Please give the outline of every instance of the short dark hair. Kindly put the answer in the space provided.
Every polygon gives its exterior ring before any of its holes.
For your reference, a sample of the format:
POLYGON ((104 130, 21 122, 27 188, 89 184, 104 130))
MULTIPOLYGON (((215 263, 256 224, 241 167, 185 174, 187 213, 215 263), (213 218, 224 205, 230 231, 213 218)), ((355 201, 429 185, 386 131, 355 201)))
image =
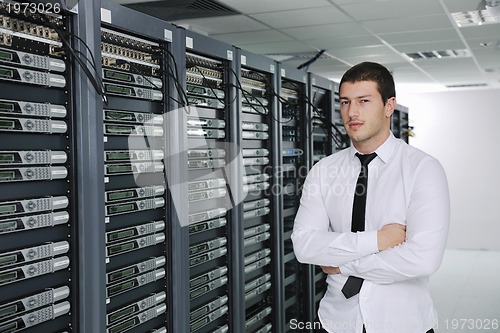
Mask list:
POLYGON ((372 62, 362 62, 350 68, 343 76, 340 83, 339 88, 344 82, 348 82, 352 83, 362 81, 372 81, 376 83, 380 94, 382 98, 384 105, 388 99, 396 96, 394 80, 392 75, 387 68, 380 64, 372 62))

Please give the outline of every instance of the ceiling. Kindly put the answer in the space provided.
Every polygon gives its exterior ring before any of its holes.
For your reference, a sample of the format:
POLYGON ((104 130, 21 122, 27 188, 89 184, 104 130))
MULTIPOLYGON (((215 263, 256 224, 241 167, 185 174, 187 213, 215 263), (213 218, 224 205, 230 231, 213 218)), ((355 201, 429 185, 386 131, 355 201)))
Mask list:
POLYGON ((477 10, 482 0, 270 0, 112 0, 116 2, 161 18, 175 24, 254 53, 267 55, 295 68, 310 59, 320 50, 325 50, 321 57, 308 67, 309 71, 337 81, 349 67, 363 61, 379 62, 391 70, 397 84, 444 86, 448 89, 479 88, 500 88, 500 23, 459 27, 451 15, 452 12, 470 11, 477 10), (468 56, 458 58, 453 51, 447 57, 412 60, 404 53, 410 53, 455 50, 468 56))

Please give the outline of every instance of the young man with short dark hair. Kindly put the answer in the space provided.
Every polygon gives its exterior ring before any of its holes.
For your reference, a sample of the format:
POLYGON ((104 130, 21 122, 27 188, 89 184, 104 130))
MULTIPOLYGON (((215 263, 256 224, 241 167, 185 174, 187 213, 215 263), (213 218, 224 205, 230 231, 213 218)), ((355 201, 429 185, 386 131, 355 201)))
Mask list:
POLYGON ((443 257, 449 226, 449 194, 446 176, 442 167, 436 159, 394 137, 390 129, 391 116, 396 106, 394 82, 392 75, 384 66, 376 63, 364 62, 353 67, 344 74, 340 84, 340 110, 345 129, 352 142, 350 147, 327 157, 318 162, 310 171, 305 182, 292 236, 295 254, 299 262, 322 266, 327 276, 328 289, 320 303, 318 315, 325 331, 331 333, 421 333, 432 332, 437 323, 437 315, 429 292, 429 276, 437 270, 443 257))

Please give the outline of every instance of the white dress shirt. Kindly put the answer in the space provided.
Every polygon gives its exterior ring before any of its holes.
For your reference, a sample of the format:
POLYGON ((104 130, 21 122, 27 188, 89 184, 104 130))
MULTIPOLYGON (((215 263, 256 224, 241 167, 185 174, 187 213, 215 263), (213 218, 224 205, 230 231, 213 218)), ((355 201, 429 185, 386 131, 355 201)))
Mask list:
POLYGON ((376 151, 378 156, 368 165, 368 183, 365 224, 365 232, 351 233, 352 208, 355 186, 361 166, 353 146, 320 160, 310 171, 305 182, 292 236, 295 254, 299 262, 316 265, 340 267, 341 274, 327 276, 327 291, 320 303, 318 314, 324 329, 331 333, 361 333, 364 323, 367 333, 423 333, 437 325, 437 315, 429 292, 429 276, 438 269, 443 257, 449 226, 449 192, 445 173, 440 163, 434 158, 396 138, 392 134, 376 151), (406 224, 406 241, 399 246, 379 252, 377 242, 377 230, 390 223, 406 224), (365 279, 359 294, 347 300, 341 290, 350 274, 365 279))

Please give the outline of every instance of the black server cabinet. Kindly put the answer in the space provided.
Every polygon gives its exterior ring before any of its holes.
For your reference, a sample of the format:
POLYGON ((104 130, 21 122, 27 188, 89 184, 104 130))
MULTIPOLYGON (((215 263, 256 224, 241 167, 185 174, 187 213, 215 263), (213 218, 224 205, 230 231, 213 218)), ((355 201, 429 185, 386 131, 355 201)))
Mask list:
POLYGON ((233 331, 230 327, 239 325, 237 322, 239 307, 233 304, 231 289, 236 282, 234 271, 239 262, 235 258, 233 239, 237 229, 235 205, 238 205, 241 191, 236 175, 241 165, 234 142, 238 141, 236 127, 236 99, 234 86, 235 76, 234 48, 189 31, 183 31, 186 51, 183 63, 186 99, 187 151, 188 194, 187 199, 189 207, 188 228, 189 238, 186 250, 188 254, 189 280, 189 327, 189 332, 224 332, 233 331))
POLYGON ((395 137, 399 138, 408 143, 412 128, 409 125, 409 121, 408 108, 399 104, 397 104, 393 114, 391 118, 391 130, 395 137))
POLYGON ((307 73, 279 64, 277 81, 279 96, 279 145, 278 155, 281 161, 280 172, 280 185, 282 189, 279 198, 282 211, 280 224, 282 225, 281 236, 282 259, 281 263, 282 279, 281 292, 283 296, 283 333, 291 330, 290 324, 292 320, 303 322, 310 317, 311 307, 308 295, 312 294, 312 286, 308 284, 309 266, 301 264, 296 260, 291 239, 291 235, 295 216, 299 205, 302 186, 310 166, 308 155, 310 134, 309 118, 307 104, 307 73))
POLYGON ((277 119, 276 64, 274 60, 237 49, 236 59, 239 63, 239 78, 237 85, 239 92, 238 114, 241 139, 238 143, 243 159, 243 197, 237 211, 238 217, 237 224, 242 227, 234 242, 240 253, 238 261, 243 263, 237 272, 240 277, 240 285, 237 289, 240 304, 243 306, 244 326, 234 330, 244 332, 281 332, 281 313, 282 304, 278 286, 281 284, 281 273, 278 265, 281 260, 280 239, 279 207, 276 194, 280 191, 276 168, 281 163, 278 159, 277 134, 277 119))
POLYGON ((174 35, 174 27, 145 15, 111 4, 103 4, 101 11, 101 76, 105 99, 102 111, 102 123, 97 125, 103 127, 104 161, 102 166, 104 170, 105 234, 101 236, 105 243, 104 259, 106 264, 104 276, 106 305, 105 320, 106 332, 167 332, 170 290, 167 286, 167 277, 172 273, 168 270, 170 259, 167 246, 174 214, 171 209, 167 173, 170 153, 167 146, 169 142, 170 108, 169 73, 173 72, 168 61, 174 35))
POLYGON ((312 165, 319 161, 320 159, 329 155, 336 151, 336 141, 337 139, 335 129, 333 125, 333 120, 335 116, 335 98, 334 93, 335 83, 329 80, 308 72, 308 92, 307 103, 310 110, 311 118, 309 125, 311 127, 311 137, 309 141, 310 163, 312 165))
POLYGON ((73 295, 76 299, 76 304, 72 312, 73 318, 73 329, 67 331, 90 332, 104 331, 104 316, 106 308, 105 300, 103 296, 105 292, 104 277, 105 265, 104 256, 105 246, 103 236, 105 232, 104 217, 104 202, 103 197, 104 189, 103 148, 103 127, 96 124, 102 124, 102 114, 103 92, 99 73, 101 60, 100 53, 100 2, 81 2, 73 9, 77 17, 74 34, 74 53, 71 59, 75 72, 74 80, 75 92, 75 132, 76 136, 75 159, 78 189, 76 196, 77 208, 77 238, 78 249, 73 257, 78 266, 73 272, 73 277, 78 289, 73 295))
POLYGON ((334 105, 332 117, 332 133, 334 140, 334 148, 333 152, 341 150, 349 147, 351 143, 344 126, 340 111, 340 107, 339 84, 334 82, 333 92, 334 100, 334 105))
MULTIPOLYGON (((329 80, 311 73, 308 73, 308 89, 307 102, 312 121, 308 123, 311 135, 308 141, 309 149, 309 165, 313 165, 321 159, 335 152, 339 143, 338 133, 333 122, 335 115, 335 92, 336 84, 329 80)), ((319 307, 319 303, 326 290, 326 276, 319 266, 309 265, 309 272, 307 278, 307 283, 309 290, 306 315, 308 322, 317 321, 317 311, 319 307)))
POLYGON ((75 194, 77 190, 75 158, 75 91, 72 83, 74 69, 69 60, 69 47, 73 42, 70 37, 75 25, 74 16, 59 3, 40 3, 26 8, 26 4, 1 2, 0 8, 0 130, 0 331, 5 332, 61 332, 71 327, 77 290, 72 275, 77 269, 75 262, 77 247, 77 214, 75 194))
POLYGON ((332 133, 334 141, 334 148, 333 152, 342 150, 350 146, 351 143, 344 126, 340 111, 340 107, 339 84, 335 82, 333 84, 333 89, 334 103, 332 117, 332 133))

